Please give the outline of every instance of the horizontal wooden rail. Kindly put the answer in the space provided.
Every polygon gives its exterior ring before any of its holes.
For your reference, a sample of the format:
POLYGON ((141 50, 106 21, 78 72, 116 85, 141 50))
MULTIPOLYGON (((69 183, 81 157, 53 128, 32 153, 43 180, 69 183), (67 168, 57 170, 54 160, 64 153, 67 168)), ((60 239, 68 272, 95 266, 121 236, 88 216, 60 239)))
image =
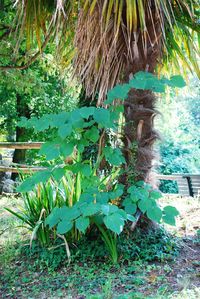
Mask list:
POLYGON ((44 143, 45 142, 0 142, 0 148, 13 149, 40 149, 41 147, 44 143))
POLYGON ((176 180, 183 177, 183 175, 182 174, 172 175, 167 175, 157 174, 156 177, 157 179, 162 180, 173 180, 171 181, 176 180))
POLYGON ((30 173, 44 170, 47 168, 43 167, 20 167, 16 168, 18 167, 1 166, 0 167, 0 172, 4 172, 17 173, 30 173))

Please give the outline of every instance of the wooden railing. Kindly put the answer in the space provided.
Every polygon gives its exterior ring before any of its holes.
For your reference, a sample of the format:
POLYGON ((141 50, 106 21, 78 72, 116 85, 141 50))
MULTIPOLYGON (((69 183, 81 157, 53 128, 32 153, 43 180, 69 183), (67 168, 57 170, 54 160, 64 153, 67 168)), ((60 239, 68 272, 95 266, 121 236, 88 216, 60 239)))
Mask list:
MULTIPOLYGON (((193 196, 193 197, 200 194, 200 175, 198 174, 179 174, 167 175, 157 174, 156 177, 159 180, 166 180, 175 181, 177 182, 179 194, 185 196, 193 196)), ((43 170, 47 169, 44 167, 38 167, 26 165, 22 165, 13 163, 9 166, 0 165, 0 172, 22 173, 30 173, 43 170)), ((1 148, 12 149, 23 149, 27 150, 34 149, 40 149, 41 147, 44 143, 42 142, 1 142, 0 145, 0 150, 1 148)))
MULTIPOLYGON (((8 166, 2 165, 0 165, 0 172, 22 173, 30 173, 43 170, 46 168, 42 167, 38 167, 13 163, 12 163, 8 166)), ((25 150, 36 149, 40 149, 44 142, 0 142, 0 149, 21 149, 25 150)))
POLYGON ((162 175, 158 174, 157 177, 158 180, 165 180, 176 181, 178 186, 178 191, 180 195, 186 196, 190 196, 194 197, 195 196, 200 195, 200 175, 198 174, 180 174, 166 175, 162 175))

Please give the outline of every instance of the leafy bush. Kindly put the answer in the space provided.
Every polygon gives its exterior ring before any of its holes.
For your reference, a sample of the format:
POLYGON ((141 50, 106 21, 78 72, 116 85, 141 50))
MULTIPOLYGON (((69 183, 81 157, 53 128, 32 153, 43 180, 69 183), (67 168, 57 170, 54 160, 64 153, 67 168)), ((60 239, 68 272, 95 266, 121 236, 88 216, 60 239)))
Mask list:
POLYGON ((151 186, 143 182, 129 182, 128 188, 118 183, 120 176, 126 172, 124 167, 125 161, 121 148, 115 146, 111 141, 101 142, 106 134, 114 134, 118 137, 120 115, 124 110, 122 103, 127 97, 128 93, 131 88, 145 89, 151 89, 156 92, 163 92, 166 86, 185 86, 182 78, 178 76, 172 77, 170 80, 165 78, 158 79, 149 73, 139 72, 128 84, 118 85, 108 92, 106 103, 110 108, 83 107, 75 110, 70 113, 64 112, 57 114, 44 115, 41 119, 33 118, 29 120, 22 118, 20 125, 27 128, 33 128, 37 131, 44 131, 50 128, 57 132, 55 139, 44 144, 40 151, 41 154, 46 156, 47 161, 51 161, 50 165, 46 170, 37 173, 23 182, 18 189, 19 192, 29 192, 37 185, 53 179, 60 184, 60 180, 66 180, 65 187, 65 204, 61 207, 57 206, 52 209, 50 214, 46 217, 45 224, 51 230, 56 231, 57 235, 63 238, 68 249, 68 241, 76 241, 94 225, 98 228, 100 232, 113 261, 116 263, 118 259, 116 238, 123 230, 124 226, 127 221, 135 221, 135 213, 139 210, 150 219, 159 223, 162 221, 175 226, 175 218, 178 214, 177 210, 173 207, 167 205, 163 210, 158 206, 157 201, 161 196, 160 192, 153 190, 151 186), (84 153, 87 148, 98 144, 98 153, 95 158, 87 159, 84 153), (108 167, 102 170, 100 164, 105 161, 108 167), (117 105, 111 105, 118 98, 121 103, 117 105), (70 157, 68 160, 68 164, 65 163, 66 157, 70 157))

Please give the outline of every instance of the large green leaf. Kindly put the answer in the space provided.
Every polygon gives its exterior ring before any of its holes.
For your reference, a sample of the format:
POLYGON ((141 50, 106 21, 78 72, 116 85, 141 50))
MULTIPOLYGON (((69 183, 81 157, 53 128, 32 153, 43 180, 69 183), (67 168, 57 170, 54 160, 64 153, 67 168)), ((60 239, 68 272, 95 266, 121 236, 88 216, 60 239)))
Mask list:
POLYGON ((97 193, 96 197, 96 201, 101 204, 107 204, 108 201, 110 197, 109 196, 109 192, 101 192, 97 193))
POLYGON ((83 217, 92 216, 98 213, 101 209, 101 208, 100 204, 96 203, 97 204, 93 203, 89 203, 91 204, 85 206, 84 209, 83 213, 83 217))
POLYGON ((103 150, 103 152, 107 161, 112 165, 115 166, 119 166, 124 163, 125 163, 125 160, 123 155, 120 149, 118 148, 105 147, 103 150))
POLYGON ((125 221, 124 223, 124 219, 119 213, 115 213, 110 215, 105 216, 103 220, 105 225, 106 225, 106 227, 115 233, 119 235, 123 230, 124 225, 125 221))
POLYGON ((59 136, 63 139, 64 139, 69 136, 71 135, 72 131, 72 127, 71 123, 67 123, 69 124, 65 124, 59 127, 58 132, 59 136))
POLYGON ((117 99, 124 100, 127 98, 129 90, 130 90, 130 85, 128 84, 125 84, 121 85, 116 85, 113 89, 109 90, 108 94, 107 95, 107 100, 104 102, 107 104, 112 104, 113 101, 117 99))
POLYGON ((58 158, 60 154, 59 145, 58 143, 54 142, 48 142, 44 144, 41 148, 39 152, 42 155, 46 155, 46 159, 48 160, 52 160, 58 158))
POLYGON ((53 170, 52 174, 54 178, 58 181, 65 175, 65 169, 61 168, 57 168, 53 170))
POLYGON ((45 223, 47 226, 48 224, 50 228, 55 227, 53 226, 57 225, 60 220, 60 213, 59 215, 60 209, 57 207, 55 207, 52 211, 50 215, 48 215, 45 221, 45 223))
POLYGON ((149 197, 153 200, 157 200, 161 198, 162 198, 162 196, 161 192, 156 190, 152 190, 149 194, 149 197))
POLYGON ((33 189, 35 185, 35 182, 31 179, 33 178, 30 178, 26 179, 23 183, 19 185, 16 189, 17 192, 21 192, 23 193, 28 192, 32 190, 33 190, 33 189))
POLYGON ((153 203, 152 200, 149 199, 149 198, 145 198, 143 199, 138 202, 138 206, 140 210, 144 213, 148 210, 152 208, 153 207, 153 203))
POLYGON ((85 118, 86 119, 87 119, 94 114, 95 108, 96 107, 84 107, 80 108, 80 113, 81 117, 85 118))
POLYGON ((65 206, 61 207, 59 211, 59 216, 62 221, 66 220, 68 221, 72 221, 79 217, 81 214, 80 210, 76 206, 75 204, 73 207, 69 208, 65 206))
POLYGON ((179 213, 177 209, 175 207, 171 206, 166 206, 163 210, 164 214, 163 217, 163 221, 168 224, 171 225, 175 226, 176 223, 175 218, 175 217, 179 215, 179 213))
POLYGON ((84 136, 85 138, 93 142, 94 143, 96 143, 98 141, 99 137, 99 130, 95 127, 90 128, 92 129, 87 130, 84 136))
POLYGON ((110 125, 110 111, 106 109, 102 108, 96 108, 94 113, 94 117, 93 115, 95 121, 103 127, 109 127, 110 125))
POLYGON ((153 221, 157 222, 159 223, 162 217, 162 210, 158 207, 152 207, 152 208, 147 210, 147 217, 153 221))
POLYGON ((135 214, 137 209, 137 205, 133 203, 132 203, 125 205, 125 211, 130 214, 135 214))
POLYGON ((183 76, 177 75, 176 76, 172 76, 170 79, 169 84, 170 86, 175 87, 182 88, 186 86, 186 84, 183 78, 181 77, 183 76))
POLYGON ((137 187, 134 185, 128 188, 128 193, 131 194, 131 198, 135 200, 136 201, 140 199, 143 199, 144 200, 148 198, 149 197, 149 193, 148 190, 141 187, 137 187))
POLYGON ((85 233, 86 230, 89 226, 90 222, 88 217, 79 217, 76 221, 76 227, 80 232, 85 233))
POLYGON ((107 205, 102 205, 101 208, 101 210, 104 215, 108 215, 114 213, 118 211, 118 207, 116 205, 106 204, 107 205))
POLYGON ((73 153, 74 147, 74 143, 72 142, 63 141, 60 145, 60 153, 64 158, 65 156, 65 158, 69 156, 73 153))
POLYGON ((44 183, 50 178, 52 173, 51 174, 51 169, 47 170, 46 170, 35 173, 33 176, 27 179, 17 188, 17 192, 27 192, 31 191, 34 187, 36 185, 40 183, 44 183))
POLYGON ((57 232, 60 234, 64 234, 68 232, 72 229, 73 225, 72 222, 71 222, 67 220, 64 220, 60 222, 57 227, 57 232))

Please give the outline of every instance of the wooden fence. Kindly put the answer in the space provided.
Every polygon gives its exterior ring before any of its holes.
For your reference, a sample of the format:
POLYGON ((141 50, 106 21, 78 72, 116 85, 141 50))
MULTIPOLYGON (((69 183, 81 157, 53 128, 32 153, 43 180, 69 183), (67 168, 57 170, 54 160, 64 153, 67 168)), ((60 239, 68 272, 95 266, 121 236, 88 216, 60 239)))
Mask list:
MULTIPOLYGON (((198 174, 181 174, 165 175, 157 174, 156 177, 159 180, 165 180, 176 181, 178 186, 178 191, 180 195, 187 196, 192 196, 192 197, 196 196, 200 194, 200 175, 198 174)), ((47 169, 44 167, 37 167, 12 163, 10 164, 12 165, 8 166, 0 165, 0 172, 22 173, 30 173, 43 170, 47 169)), ((24 149, 28 150, 33 149, 40 149, 41 147, 44 143, 42 142, 1 142, 0 145, 0 150, 1 148, 12 149, 24 149)))
MULTIPOLYGON (((8 166, 0 165, 0 172, 22 173, 30 173, 43 170, 46 168, 42 167, 38 167, 26 165, 12 163, 8 166)), ((0 149, 23 149, 27 150, 34 149, 40 149, 44 142, 1 142, 0 145, 0 149)))

